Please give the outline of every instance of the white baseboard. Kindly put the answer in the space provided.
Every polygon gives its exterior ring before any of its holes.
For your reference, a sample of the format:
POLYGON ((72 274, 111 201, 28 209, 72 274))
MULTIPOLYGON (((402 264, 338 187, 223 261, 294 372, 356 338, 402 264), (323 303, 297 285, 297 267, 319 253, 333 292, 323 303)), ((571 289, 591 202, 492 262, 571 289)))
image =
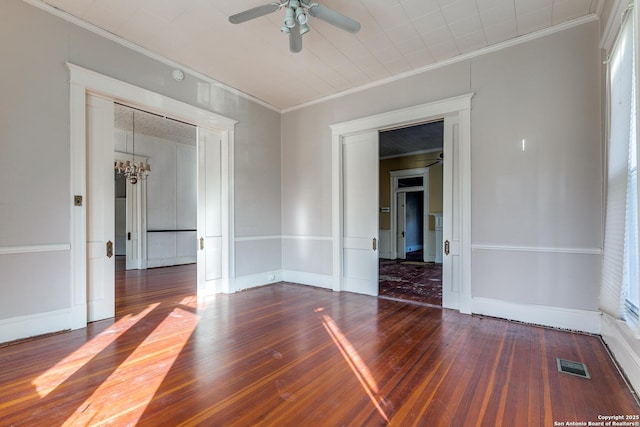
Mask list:
POLYGON ((602 337, 609 348, 619 366, 626 376, 634 390, 640 390, 640 342, 634 335, 633 331, 627 326, 625 322, 617 320, 606 314, 602 315, 602 337))
POLYGON ((602 314, 598 311, 592 311, 572 309, 538 305, 521 304, 485 298, 477 298, 472 298, 471 307, 471 312, 475 314, 479 314, 540 325, 596 334, 601 334, 601 322, 602 314))
POLYGON ((282 271, 282 280, 289 282, 300 284, 308 285, 317 287, 329 289, 333 289, 333 276, 287 270, 282 271))
POLYGON ((147 259, 147 268, 153 268, 169 266, 181 265, 188 264, 192 264, 197 262, 197 257, 175 257, 173 258, 165 258, 147 259))
POLYGON ((283 274, 281 270, 274 271, 261 273, 236 277, 234 283, 234 287, 235 291, 239 291, 252 288, 266 285, 281 281, 283 281, 283 274))
POLYGON ((71 309, 61 310, 11 318, 0 320, 0 343, 12 341, 60 331, 72 329, 71 324, 71 309))

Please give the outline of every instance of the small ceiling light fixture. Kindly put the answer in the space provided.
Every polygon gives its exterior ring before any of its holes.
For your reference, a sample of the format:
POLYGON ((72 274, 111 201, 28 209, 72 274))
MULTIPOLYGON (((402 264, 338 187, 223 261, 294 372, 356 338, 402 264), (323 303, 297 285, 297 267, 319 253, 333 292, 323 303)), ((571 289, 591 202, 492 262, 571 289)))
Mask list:
POLYGON ((295 27, 294 10, 294 9, 290 7, 286 9, 284 22, 284 26, 285 26, 291 29, 295 27))
POLYGON ((117 161, 113 164, 117 175, 122 176, 132 184, 136 184, 140 180, 146 179, 151 169, 149 164, 145 162, 139 162, 135 160, 135 111, 132 111, 132 161, 117 161))
POLYGON ((178 69, 174 69, 172 73, 172 77, 177 81, 182 81, 184 78, 185 77, 184 72, 178 69))
POLYGON ((296 18, 298 24, 302 25, 307 23, 308 19, 307 15, 304 10, 303 8, 298 6, 295 10, 296 18))

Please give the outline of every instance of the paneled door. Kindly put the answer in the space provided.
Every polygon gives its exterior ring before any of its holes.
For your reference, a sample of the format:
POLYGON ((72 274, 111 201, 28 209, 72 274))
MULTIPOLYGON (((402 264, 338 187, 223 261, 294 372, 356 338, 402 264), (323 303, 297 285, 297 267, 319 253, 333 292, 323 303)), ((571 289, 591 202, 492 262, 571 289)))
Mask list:
POLYGON ((442 252, 442 259, 443 307, 459 309, 460 305, 461 283, 461 227, 460 180, 455 178, 459 176, 454 169, 455 165, 459 164, 460 149, 459 142, 459 126, 457 117, 446 117, 444 121, 444 129, 443 142, 445 155, 443 162, 443 243, 441 248, 435 249, 442 252))
POLYGON ((223 212, 222 151, 221 137, 218 132, 204 128, 199 127, 197 144, 198 170, 197 190, 198 194, 197 223, 198 248, 197 257, 197 278, 198 296, 204 296, 226 291, 224 284, 223 257, 223 212))
POLYGON ((88 322, 115 317, 115 243, 114 154, 114 102, 87 94, 86 114, 87 146, 87 192, 86 198, 87 224, 87 286, 88 322))
POLYGON ((342 290, 370 295, 377 296, 379 291, 378 276, 378 246, 379 166, 378 131, 369 132, 344 137, 342 143, 343 175, 343 186, 342 190, 343 204, 343 283, 342 290))

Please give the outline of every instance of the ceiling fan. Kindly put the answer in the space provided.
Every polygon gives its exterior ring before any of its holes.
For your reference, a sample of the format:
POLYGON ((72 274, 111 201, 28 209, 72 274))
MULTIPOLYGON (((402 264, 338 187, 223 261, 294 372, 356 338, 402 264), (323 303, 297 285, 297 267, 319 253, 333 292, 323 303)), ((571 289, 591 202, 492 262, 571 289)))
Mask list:
POLYGON ((357 33, 361 27, 360 23, 331 9, 316 3, 311 3, 311 0, 281 0, 280 3, 275 2, 253 8, 236 14, 229 17, 229 21, 234 24, 242 23, 268 14, 284 8, 285 10, 285 17, 280 31, 289 35, 290 52, 300 52, 302 48, 302 35, 309 31, 308 20, 309 15, 322 20, 339 28, 352 33, 357 33))

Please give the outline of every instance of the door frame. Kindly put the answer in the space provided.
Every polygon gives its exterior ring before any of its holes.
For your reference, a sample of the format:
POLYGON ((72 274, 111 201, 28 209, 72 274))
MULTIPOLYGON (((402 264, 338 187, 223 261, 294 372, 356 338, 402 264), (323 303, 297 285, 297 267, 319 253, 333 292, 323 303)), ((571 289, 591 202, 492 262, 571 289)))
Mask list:
MULTIPOLYGON (((87 164, 86 159, 86 95, 92 94, 161 115, 167 115, 201 127, 208 128, 220 132, 224 151, 222 192, 224 214, 222 220, 225 244, 228 253, 223 257, 230 291, 233 291, 234 267, 233 188, 233 150, 236 121, 200 108, 101 74, 67 62, 70 76, 70 204, 74 202, 74 196, 81 196, 86 201, 87 164)), ((86 210, 84 206, 73 206, 71 210, 70 249, 70 267, 71 329, 77 329, 87 326, 87 266, 86 237, 87 229, 86 210)))
POLYGON ((470 93, 446 99, 335 124, 329 126, 332 134, 332 213, 333 291, 343 291, 343 275, 344 267, 342 234, 343 236, 343 174, 342 141, 346 136, 369 131, 381 131, 389 128, 402 127, 448 117, 457 117, 460 128, 459 143, 459 155, 454 166, 455 179, 460 183, 460 262, 457 266, 460 279, 460 298, 450 304, 443 300, 443 305, 458 310, 462 313, 471 314, 471 171, 470 167, 471 123, 471 100, 475 93, 470 93))
MULTIPOLYGON (((390 209, 391 231, 391 236, 397 236, 397 194, 401 192, 412 192, 423 191, 423 210, 422 214, 423 218, 423 261, 427 255, 425 248, 428 241, 429 185, 429 168, 414 168, 409 169, 390 171, 390 189, 391 193, 390 197, 390 209), (423 185, 418 187, 398 188, 398 180, 404 178, 411 178, 414 177, 423 177, 423 185)), ((390 241, 390 252, 392 259, 397 259, 398 252, 397 243, 397 238, 390 241)))

